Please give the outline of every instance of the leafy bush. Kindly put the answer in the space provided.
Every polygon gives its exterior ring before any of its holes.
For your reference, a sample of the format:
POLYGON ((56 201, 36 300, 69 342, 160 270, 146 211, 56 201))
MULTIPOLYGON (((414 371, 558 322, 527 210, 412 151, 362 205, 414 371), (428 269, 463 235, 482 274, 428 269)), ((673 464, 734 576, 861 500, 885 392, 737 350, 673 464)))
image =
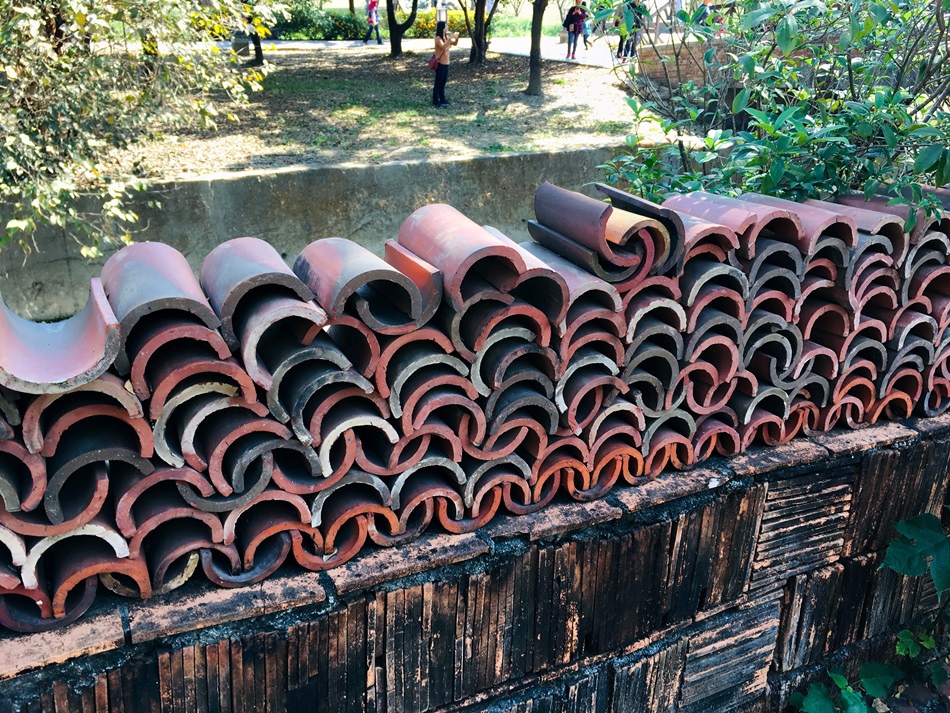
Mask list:
POLYGON ((920 184, 942 185, 950 181, 950 118, 946 102, 950 80, 950 25, 942 20, 950 0, 938 0, 939 13, 928 3, 898 3, 886 0, 825 4, 819 0, 736 0, 734 13, 701 22, 699 11, 678 13, 685 32, 670 36, 663 48, 647 33, 640 48, 641 72, 628 75, 635 125, 626 153, 604 167, 609 182, 623 184, 655 201, 673 192, 702 189, 725 194, 757 191, 799 200, 857 190, 869 194, 887 192, 898 202, 935 203, 921 194, 920 184), (651 120, 668 139, 659 146, 646 146, 635 134, 651 120))
MULTIPOLYGON (((296 40, 357 40, 363 37, 368 27, 365 16, 361 14, 351 15, 348 10, 322 10, 319 3, 314 3, 309 0, 298 0, 290 6, 290 19, 279 24, 275 29, 281 39, 296 40)), ((381 33, 385 27, 384 23, 381 27, 381 33)))
MULTIPOLYGON (((492 20, 490 28, 492 37, 530 37, 531 27, 531 17, 522 18, 506 15, 496 15, 492 20)), ((551 21, 549 17, 542 27, 542 36, 557 36, 561 28, 560 20, 551 21)))
POLYGON ((322 8, 322 3, 313 2, 309 0, 296 0, 288 4, 288 17, 274 28, 274 34, 282 39, 316 39, 319 33, 319 29, 326 15, 322 8))
POLYGON ((358 40, 365 36, 368 26, 365 16, 360 14, 354 15, 345 10, 332 10, 325 13, 323 20, 319 26, 319 39, 326 40, 358 40))
POLYGON ((259 90, 266 68, 243 68, 232 54, 219 51, 212 41, 246 25, 248 18, 261 35, 284 10, 279 2, 261 2, 250 6, 238 0, 207 0, 199 5, 189 0, 124 0, 116 4, 75 0, 68 2, 4 3, 0 18, 3 47, 0 58, 0 141, 0 199, 3 205, 0 226, 0 248, 13 242, 28 250, 35 246, 35 231, 41 225, 56 225, 84 244, 83 255, 98 256, 100 241, 128 241, 127 225, 138 217, 124 206, 127 193, 147 184, 131 170, 105 167, 111 149, 121 149, 193 120, 212 128, 220 118, 219 106, 229 99, 245 101, 248 92, 259 90), (92 215, 79 211, 74 200, 82 193, 102 198, 101 212, 92 215))
MULTIPOLYGON (((436 13, 433 9, 418 12, 414 23, 407 31, 404 37, 409 38, 417 38, 434 39, 437 20, 436 13)), ((462 37, 467 36, 464 12, 450 9, 447 14, 447 32, 459 32, 462 37)), ((403 13, 397 13, 397 21, 401 23, 406 21, 407 16, 403 13)))

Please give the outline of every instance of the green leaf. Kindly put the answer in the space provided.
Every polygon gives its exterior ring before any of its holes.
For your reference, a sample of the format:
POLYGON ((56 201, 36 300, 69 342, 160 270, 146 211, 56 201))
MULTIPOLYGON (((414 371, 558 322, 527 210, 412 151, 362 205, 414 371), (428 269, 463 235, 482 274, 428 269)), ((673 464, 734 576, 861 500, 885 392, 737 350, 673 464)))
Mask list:
MULTIPOLYGON (((904 232, 909 233, 915 228, 917 221, 917 212, 911 209, 908 213, 903 226, 904 232)), ((923 572, 919 573, 923 575, 923 572)))
MULTIPOLYGON (((918 543, 922 550, 938 545, 946 540, 946 536, 938 518, 931 513, 925 513, 908 520, 895 523, 895 529, 903 536, 918 543)), ((936 147, 942 151, 941 147, 936 147)))
POLYGON ((838 46, 840 51, 844 52, 850 50, 853 36, 852 30, 849 27, 844 30, 840 36, 838 46))
POLYGON ((770 5, 766 6, 743 15, 740 27, 747 30, 752 29, 765 22, 771 19, 776 10, 770 5))
POLYGON ((930 681, 935 688, 938 688, 946 682, 950 677, 942 661, 938 660, 930 663, 926 668, 928 675, 930 681))
POLYGON ((884 137, 886 145, 890 148, 895 148, 897 145, 897 138, 892 128, 886 124, 881 124, 881 131, 884 137))
POLYGON ((753 77, 755 70, 756 63, 754 58, 750 55, 746 54, 739 58, 737 61, 739 65, 742 69, 749 77, 753 77))
POLYGON ((794 16, 789 14, 783 17, 779 22, 776 28, 776 40, 779 47, 784 54, 790 54, 796 47, 798 40, 798 35, 797 22, 794 16))
POLYGON ((780 159, 775 159, 769 169, 769 176, 774 184, 778 185, 785 174, 785 167, 784 162, 780 159))
POLYGON ((851 687, 846 676, 842 673, 834 671, 829 671, 828 675, 840 690, 845 690, 851 687))
POLYGON ((948 183, 950 183, 950 150, 945 149, 941 158, 935 170, 935 186, 940 187, 944 186, 948 183))
POLYGON ((932 555, 929 567, 932 578, 938 594, 938 599, 942 599, 944 594, 950 587, 950 541, 945 539, 942 543, 938 545, 932 555))
POLYGON ((920 644, 924 649, 929 650, 934 650, 936 646, 936 642, 932 635, 929 632, 925 632, 918 635, 918 640, 920 644))
POLYGON ((745 88, 738 93, 734 99, 732 105, 732 110, 733 114, 738 115, 747 107, 749 98, 751 93, 751 88, 745 88))
POLYGON ((12 219, 7 221, 6 225, 6 229, 8 232, 21 231, 28 231, 32 229, 33 225, 33 221, 29 219, 12 219))
POLYGON ((895 684, 903 677, 903 673, 898 669, 889 665, 873 661, 863 664, 860 670, 861 685, 866 693, 874 698, 884 698, 889 694, 895 684))
POLYGON ((910 130, 910 134, 914 137, 919 138, 939 138, 943 136, 942 132, 937 128, 922 124, 917 124, 910 130))
POLYGON ((867 704, 863 697, 859 692, 852 690, 844 690, 841 695, 842 713, 871 713, 872 709, 867 704))
POLYGON ((921 173, 930 170, 937 162, 940 159, 943 152, 943 146, 937 144, 933 144, 921 150, 916 159, 914 165, 915 172, 921 173))
POLYGON ((920 654, 921 648, 917 642, 914 634, 909 630, 905 629, 897 634, 896 652, 900 655, 907 656, 914 658, 920 654))
POLYGON ((801 710, 805 713, 836 713, 834 702, 825 686, 819 683, 816 683, 809 686, 807 693, 802 702, 802 706, 801 710))
POLYGON ((884 24, 890 18, 890 14, 886 8, 880 4, 874 3, 869 8, 870 13, 879 24, 884 24))
MULTIPOLYGON (((923 576, 927 571, 927 566, 920 553, 919 549, 911 542, 905 538, 897 537, 889 544, 880 568, 888 568, 900 574, 911 576, 923 576)), ((910 211, 910 215, 915 215, 917 211, 910 211)), ((905 223, 905 231, 913 228, 907 228, 905 223)))

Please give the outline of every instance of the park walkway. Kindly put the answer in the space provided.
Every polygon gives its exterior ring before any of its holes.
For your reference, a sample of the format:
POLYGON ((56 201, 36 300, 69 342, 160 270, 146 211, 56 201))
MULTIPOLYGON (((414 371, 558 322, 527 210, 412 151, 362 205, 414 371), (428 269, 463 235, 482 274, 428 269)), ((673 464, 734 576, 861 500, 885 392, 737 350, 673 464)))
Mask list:
MULTIPOLYGON (((560 42, 558 37, 545 37, 541 41, 541 55, 543 60, 563 62, 589 66, 612 68, 618 63, 615 56, 617 38, 599 36, 592 40, 590 48, 585 50, 581 41, 576 52, 577 60, 566 60, 566 43, 560 42)), ((306 50, 355 47, 364 48, 360 41, 332 41, 316 40, 308 41, 286 40, 273 40, 264 42, 265 57, 269 48, 276 50, 306 50)), ((530 53, 530 37, 500 37, 491 39, 489 50, 491 52, 516 56, 528 57, 530 53)), ((432 41, 407 39, 403 41, 403 48, 411 52, 428 49, 432 41)), ((380 47, 373 42, 365 46, 368 51, 389 50, 388 42, 384 42, 384 46, 380 47)), ((469 42, 464 37, 459 44, 459 50, 467 50, 469 42)), ((223 42, 218 44, 222 50, 231 46, 223 42)))

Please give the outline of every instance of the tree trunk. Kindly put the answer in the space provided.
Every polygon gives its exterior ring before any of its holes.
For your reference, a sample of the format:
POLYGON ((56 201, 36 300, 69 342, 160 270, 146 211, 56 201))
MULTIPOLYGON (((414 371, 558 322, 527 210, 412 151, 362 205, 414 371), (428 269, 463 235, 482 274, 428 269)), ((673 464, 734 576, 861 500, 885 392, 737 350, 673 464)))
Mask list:
POLYGON ((264 62, 261 39, 259 33, 252 30, 251 35, 251 39, 254 49, 254 59, 250 62, 251 66, 261 66, 264 62))
MULTIPOLYGON (((500 4, 497 0, 493 1, 491 10, 487 11, 488 0, 475 0, 474 13, 474 26, 472 26, 466 10, 466 23, 472 42, 470 54, 470 63, 481 64, 485 62, 490 43, 489 38, 491 21, 500 4)), ((462 3, 463 11, 466 3, 462 3)))
POLYGON ((486 0, 475 0, 474 11, 474 25, 471 30, 471 40, 472 42, 469 59, 470 63, 480 64, 484 63, 487 48, 486 27, 485 17, 486 11, 486 0))
POLYGON ((396 4, 397 0, 387 0, 387 18, 389 27, 390 39, 390 57, 399 57, 402 53, 402 49, 401 42, 404 34, 413 24, 416 18, 418 7, 418 0, 412 0, 411 12, 404 23, 400 24, 396 22, 396 4))
POLYGON ((356 13, 355 4, 355 0, 349 0, 349 10, 350 14, 355 15, 356 13))
POLYGON ((529 68, 529 83, 525 94, 536 96, 542 96, 541 73, 542 66, 541 51, 541 43, 543 15, 547 5, 547 0, 533 0, 529 68))
POLYGON ((45 32, 53 47, 54 51, 59 55, 62 51, 62 47, 65 40, 65 21, 63 15, 62 9, 57 3, 50 8, 48 8, 49 14, 45 19, 45 32))

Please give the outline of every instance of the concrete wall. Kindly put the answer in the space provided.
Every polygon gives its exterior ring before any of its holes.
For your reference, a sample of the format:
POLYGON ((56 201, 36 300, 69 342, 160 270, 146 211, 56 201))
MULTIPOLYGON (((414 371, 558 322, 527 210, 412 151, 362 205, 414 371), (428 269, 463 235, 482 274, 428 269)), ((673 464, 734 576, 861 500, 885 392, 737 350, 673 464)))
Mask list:
MULTIPOLYGON (((616 156, 616 148, 590 148, 548 153, 524 153, 438 161, 411 161, 374 165, 344 165, 329 167, 296 167, 265 171, 217 174, 198 179, 158 185, 134 202, 141 219, 135 241, 162 241, 177 247, 197 270, 205 255, 216 245, 235 236, 256 236, 269 240, 290 262, 308 242, 325 237, 347 237, 379 253, 385 240, 395 236, 403 220, 418 207, 434 202, 450 203, 478 223, 493 225, 517 240, 527 239, 525 221, 533 217, 533 194, 545 179, 567 188, 595 193, 587 184, 603 177, 596 167, 616 156), (162 204, 160 210, 146 205, 157 200, 162 204)), ((16 247, 0 254, 0 291, 10 308, 31 319, 58 319, 76 312, 86 302, 89 278, 98 275, 103 260, 89 261, 79 256, 79 245, 61 233, 51 232, 38 238, 38 250, 26 258, 16 247)))

